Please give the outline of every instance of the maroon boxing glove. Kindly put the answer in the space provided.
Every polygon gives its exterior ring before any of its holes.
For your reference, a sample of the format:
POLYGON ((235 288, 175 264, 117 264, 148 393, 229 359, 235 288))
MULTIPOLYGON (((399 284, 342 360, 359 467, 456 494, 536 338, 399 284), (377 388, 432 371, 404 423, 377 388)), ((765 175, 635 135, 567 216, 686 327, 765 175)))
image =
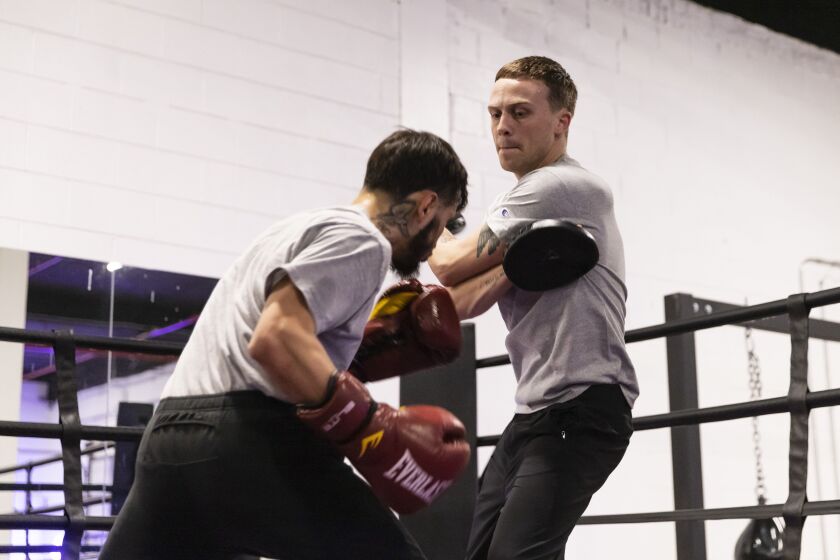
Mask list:
POLYGON ((451 362, 459 355, 461 347, 461 333, 459 319, 450 295, 446 288, 435 285, 423 285, 416 278, 395 285, 385 291, 378 301, 365 328, 363 339, 349 370, 361 380, 367 382, 406 374, 451 362))
POLYGON ((298 406, 297 416, 308 426, 338 447, 365 478, 381 502, 401 514, 413 513, 428 505, 450 486, 466 467, 470 456, 470 447, 465 438, 465 428, 458 418, 443 408, 432 406, 408 406, 396 410, 388 405, 376 403, 361 382, 347 372, 334 373, 329 386, 326 402, 317 408, 298 406))

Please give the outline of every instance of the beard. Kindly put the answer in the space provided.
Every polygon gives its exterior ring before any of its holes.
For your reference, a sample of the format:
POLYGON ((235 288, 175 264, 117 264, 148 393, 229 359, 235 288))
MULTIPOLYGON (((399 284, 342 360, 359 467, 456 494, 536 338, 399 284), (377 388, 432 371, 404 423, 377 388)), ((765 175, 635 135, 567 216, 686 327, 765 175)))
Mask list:
POLYGON ((434 249, 437 240, 432 238, 434 233, 438 228, 439 220, 436 218, 414 236, 410 238, 405 248, 400 250, 395 249, 392 253, 391 268, 397 275, 404 279, 415 277, 418 272, 420 262, 434 249))

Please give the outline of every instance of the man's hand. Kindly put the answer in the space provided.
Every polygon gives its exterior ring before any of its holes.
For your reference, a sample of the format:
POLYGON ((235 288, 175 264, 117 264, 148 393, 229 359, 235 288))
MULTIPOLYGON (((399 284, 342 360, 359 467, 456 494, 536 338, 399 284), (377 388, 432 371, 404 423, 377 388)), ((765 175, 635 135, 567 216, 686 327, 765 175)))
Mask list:
POLYGON ((391 286, 379 299, 365 328, 363 340, 349 369, 352 373, 365 382, 399 376, 451 362, 459 355, 462 341, 459 319, 451 297, 444 287, 433 285, 424 285, 415 279, 391 286))
POLYGON ((336 373, 331 378, 324 402, 315 407, 299 407, 297 414, 299 419, 338 448, 365 478, 381 502, 401 514, 413 513, 428 505, 453 483, 466 467, 470 454, 470 447, 465 438, 465 428, 457 418, 445 409, 433 406, 407 406, 396 410, 385 404, 376 403, 361 382, 347 372, 336 373))
POLYGON ((463 238, 457 238, 446 231, 441 235, 433 253, 428 262, 432 270, 442 284, 447 287, 454 286, 468 279, 478 275, 502 263, 504 248, 501 241, 485 223, 482 228, 463 238))

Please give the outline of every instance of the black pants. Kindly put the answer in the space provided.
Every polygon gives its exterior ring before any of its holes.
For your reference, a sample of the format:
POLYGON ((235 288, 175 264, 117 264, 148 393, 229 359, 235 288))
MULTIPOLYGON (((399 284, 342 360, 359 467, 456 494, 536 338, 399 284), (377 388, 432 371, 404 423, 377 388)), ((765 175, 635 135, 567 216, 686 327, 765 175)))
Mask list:
POLYGON ((393 514, 381 504, 330 445, 317 438, 295 416, 293 407, 255 392, 240 392, 217 396, 163 399, 146 430, 139 449, 134 484, 102 551, 100 560, 200 560, 233 559, 242 554, 285 560, 364 559, 418 560, 426 558, 393 514))
POLYGON ((595 493, 619 463, 628 445, 632 430, 630 409, 618 385, 595 385, 576 398, 531 414, 517 414, 505 429, 482 476, 467 553, 468 560, 562 560, 569 535, 595 493))

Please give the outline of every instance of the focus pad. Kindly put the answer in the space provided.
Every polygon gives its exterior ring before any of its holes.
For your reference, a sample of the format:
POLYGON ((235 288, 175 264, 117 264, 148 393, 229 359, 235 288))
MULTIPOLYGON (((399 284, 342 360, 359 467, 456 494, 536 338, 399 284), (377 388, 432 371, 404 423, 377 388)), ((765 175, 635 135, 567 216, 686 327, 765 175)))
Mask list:
POLYGON ((583 276, 598 263, 599 253, 594 237, 581 226, 566 220, 545 219, 535 222, 511 243, 504 257, 503 266, 505 274, 516 287, 528 291, 545 291, 564 286, 583 276))

